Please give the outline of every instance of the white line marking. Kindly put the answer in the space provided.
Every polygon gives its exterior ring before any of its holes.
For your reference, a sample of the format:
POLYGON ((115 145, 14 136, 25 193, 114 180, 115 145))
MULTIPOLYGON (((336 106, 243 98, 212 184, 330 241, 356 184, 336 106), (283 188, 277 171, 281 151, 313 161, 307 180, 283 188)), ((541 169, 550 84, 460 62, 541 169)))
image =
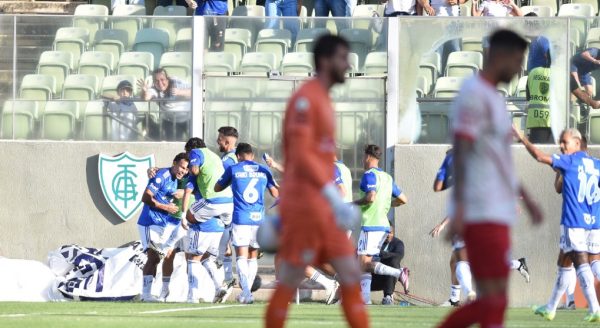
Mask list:
POLYGON ((239 304, 241 305, 224 305, 216 306, 204 307, 182 308, 168 309, 162 310, 148 311, 140 312, 140 314, 151 314, 168 313, 172 312, 189 311, 198 311, 215 309, 219 309, 237 307, 248 306, 244 304, 239 304))
POLYGON ((0 315, 0 317, 24 317, 28 315, 25 314, 7 314, 3 315, 0 315))

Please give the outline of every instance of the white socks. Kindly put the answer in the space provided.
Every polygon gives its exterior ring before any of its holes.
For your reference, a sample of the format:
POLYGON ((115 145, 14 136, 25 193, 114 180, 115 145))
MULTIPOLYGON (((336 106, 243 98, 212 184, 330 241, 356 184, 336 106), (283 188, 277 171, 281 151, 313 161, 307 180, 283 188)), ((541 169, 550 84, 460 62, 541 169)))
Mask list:
POLYGON ((594 313, 599 311, 600 309, 596 296, 594 284, 594 276, 591 269, 589 264, 586 263, 581 265, 576 269, 578 278, 580 283, 580 286, 588 303, 590 313, 594 313))
POLYGON ((567 279, 568 282, 567 287, 566 293, 567 291, 567 305, 571 303, 575 302, 575 291, 577 279, 576 271, 572 266, 568 272, 567 279))
POLYGON ((361 293, 363 298, 363 302, 366 304, 370 304, 371 301, 370 296, 372 277, 373 276, 369 273, 363 273, 361 276, 361 280, 360 284, 361 288, 361 293))
POLYGON ((466 261, 458 261, 456 265, 456 276, 463 290, 464 294, 468 295, 473 292, 472 281, 472 276, 469 263, 466 261))
POLYGON ((460 299, 461 290, 461 286, 459 285, 453 285, 451 286, 450 301, 454 302, 458 302, 460 299))
POLYGON ((224 280, 229 282, 233 280, 233 271, 232 266, 233 268, 232 257, 230 256, 225 256, 223 259, 224 276, 224 280))
POLYGON ((567 288, 569 284, 571 277, 575 275, 575 271, 572 267, 568 268, 559 267, 557 272, 557 276, 556 280, 551 296, 550 300, 546 306, 547 310, 551 312, 555 312, 561 299, 567 288))
POLYGON ((334 284, 334 281, 321 274, 319 271, 315 270, 313 274, 310 278, 310 280, 319 284, 325 288, 328 289, 332 288, 334 284))
POLYGON ((401 271, 401 270, 388 266, 379 262, 377 262, 373 271, 375 274, 382 275, 392 276, 398 279, 400 277, 401 271))
POLYGON ((163 276, 162 279, 162 287, 161 296, 165 296, 168 295, 169 291, 170 280, 170 276, 163 276))
POLYGON ((243 292, 242 295, 247 296, 251 295, 250 291, 250 287, 248 277, 248 273, 249 269, 248 262, 247 258, 245 257, 238 256, 236 260, 238 274, 240 282, 240 285, 243 292))
POLYGON ((256 257, 248 260, 248 282, 250 291, 252 287, 257 274, 258 266, 256 257))
POLYGON ((199 284, 200 270, 201 262, 192 260, 187 260, 188 288, 188 301, 193 302, 197 302, 199 299, 199 284))
POLYGON ((518 270, 519 266, 520 268, 521 262, 517 260, 511 260, 510 265, 511 263, 511 269, 514 270, 518 270))
POLYGON ((143 278, 143 287, 142 296, 145 297, 149 297, 151 294, 151 290, 154 278, 152 275, 144 275, 143 278))
POLYGON ((219 279, 220 276, 218 271, 219 271, 214 261, 212 256, 211 256, 203 261, 202 260, 202 265, 205 267, 209 274, 214 284, 216 290, 220 289, 222 284, 222 279, 219 279))

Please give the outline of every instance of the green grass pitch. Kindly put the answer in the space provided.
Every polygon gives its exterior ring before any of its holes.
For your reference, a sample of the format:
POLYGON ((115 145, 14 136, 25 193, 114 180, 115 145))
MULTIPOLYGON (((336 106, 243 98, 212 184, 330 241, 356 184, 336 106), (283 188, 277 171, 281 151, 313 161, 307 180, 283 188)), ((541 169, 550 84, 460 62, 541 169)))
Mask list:
MULTIPOLYGON (((0 303, 0 327, 51 327, 72 328, 89 327, 94 328, 109 327, 114 328, 193 327, 226 327, 245 328, 262 327, 262 317, 266 304, 240 305, 234 303, 220 304, 158 304, 95 302, 29 303, 8 303, 0 303)), ((371 327, 433 327, 452 309, 431 307, 368 306, 371 327)), ((313 303, 305 303, 298 305, 292 305, 287 327, 346 327, 340 307, 313 303)), ((583 327, 597 325, 581 321, 586 314, 584 310, 570 311, 559 311, 554 321, 548 322, 541 318, 534 316, 530 309, 511 309, 508 314, 507 327, 583 327)))

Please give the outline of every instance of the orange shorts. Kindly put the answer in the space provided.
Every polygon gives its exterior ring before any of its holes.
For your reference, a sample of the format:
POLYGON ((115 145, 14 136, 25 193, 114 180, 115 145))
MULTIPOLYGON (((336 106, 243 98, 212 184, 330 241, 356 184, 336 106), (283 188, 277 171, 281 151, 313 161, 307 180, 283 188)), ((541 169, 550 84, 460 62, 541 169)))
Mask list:
POLYGON ((338 228, 332 215, 323 214, 331 211, 311 211, 310 209, 296 210, 286 210, 282 208, 280 212, 281 216, 282 232, 278 254, 279 258, 290 264, 297 266, 305 266, 310 265, 317 266, 321 264, 327 263, 334 259, 351 256, 354 256, 355 252, 353 247, 345 232, 338 228))

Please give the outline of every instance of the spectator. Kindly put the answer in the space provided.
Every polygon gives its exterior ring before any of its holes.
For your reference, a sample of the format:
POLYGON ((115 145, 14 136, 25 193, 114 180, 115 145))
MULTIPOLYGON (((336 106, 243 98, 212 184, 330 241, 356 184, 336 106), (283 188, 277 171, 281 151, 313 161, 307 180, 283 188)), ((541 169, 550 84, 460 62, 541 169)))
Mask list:
MULTIPOLYGON (((265 12, 267 17, 297 17, 299 13, 298 10, 299 6, 299 2, 296 0, 267 0, 265 6, 265 12)), ((296 19, 285 19, 283 25, 284 23, 284 28, 290 31, 292 35, 292 40, 295 40, 299 27, 299 21, 296 19)), ((280 21, 277 19, 268 19, 267 22, 267 28, 278 29, 280 21)), ((302 2, 300 1, 300 7, 302 2)))
POLYGON ((160 112, 161 124, 166 140, 176 140, 181 141, 186 135, 189 128, 188 123, 190 120, 191 108, 189 100, 191 99, 191 88, 190 84, 177 78, 171 78, 163 68, 158 68, 152 72, 153 84, 152 88, 148 86, 143 79, 138 80, 138 85, 141 89, 142 97, 145 101, 149 101, 153 99, 160 99, 168 101, 158 101, 160 112), (185 101, 170 101, 172 100, 187 100, 185 101))
POLYGON ((111 10, 114 10, 116 6, 123 5, 145 5, 145 1, 143 0, 112 0, 111 5, 111 10))
MULTIPOLYGON (((329 17, 329 14, 334 17, 346 17, 349 5, 349 0, 315 0, 314 5, 315 17, 329 17)), ((345 21, 339 19, 335 21, 338 33, 343 30, 348 28, 348 23, 345 21)), ((325 20, 316 20, 316 27, 325 27, 325 20)))
POLYGON ((472 12, 472 16, 485 16, 498 17, 519 16, 523 16, 521 9, 511 0, 483 0, 479 6, 479 0, 473 0, 472 12))
MULTIPOLYGON (((530 72, 534 69, 538 67, 542 67, 546 66, 547 58, 546 56, 550 54, 550 43, 547 37, 541 36, 533 36, 529 47, 528 62, 527 71, 530 72)), ((537 13, 531 12, 527 14, 526 13, 525 17, 537 17, 537 13)), ((538 30, 537 26, 534 26, 537 28, 531 28, 531 30, 538 30)), ((536 21, 530 23, 537 25, 536 21)))
MULTIPOLYGON (((191 9, 195 10, 195 15, 204 16, 228 16, 228 5, 227 0, 198 0, 198 2, 194 0, 185 0, 191 9)), ((227 20, 225 17, 212 17, 206 20, 206 29, 210 38, 210 44, 209 51, 224 51, 224 39, 227 20)))
POLYGON ((185 0, 157 0, 157 6, 170 6, 174 4, 175 1, 175 5, 180 6, 188 6, 187 1, 185 0))
MULTIPOLYGON (((379 259, 381 263, 400 270, 400 263, 404 256, 404 243, 399 239, 394 236, 394 227, 392 227, 385 240, 381 248, 379 259)), ((395 290, 395 286, 398 279, 392 276, 373 274, 371 288, 372 291, 382 290, 384 295, 382 302, 382 305, 393 305, 394 303, 393 295, 395 290)))
POLYGON ((571 75, 573 80, 574 78, 578 85, 584 88, 588 95, 590 96, 594 93, 592 82, 591 72, 600 69, 600 48, 588 48, 582 52, 575 54, 571 60, 571 75))
POLYGON ((528 103, 527 108, 527 115, 526 128, 529 129, 529 138, 532 143, 553 144, 554 140, 550 126, 550 63, 551 63, 549 50, 544 57, 546 60, 543 64, 543 66, 537 67, 530 71, 527 80, 527 84, 526 91, 528 103))
POLYGON ((133 85, 128 81, 123 79, 117 86, 117 96, 102 96, 106 99, 112 100, 108 105, 108 114, 112 117, 111 124, 111 132, 112 140, 125 141, 133 140, 137 139, 136 120, 137 119, 136 115, 137 109, 133 101, 133 85))
MULTIPOLYGON (((413 0, 389 0, 385 8, 384 16, 387 17, 417 15, 417 1, 413 0)), ((426 1, 419 0, 419 4, 421 5, 425 4, 426 1)), ((428 3, 427 6, 430 7, 428 3)))

